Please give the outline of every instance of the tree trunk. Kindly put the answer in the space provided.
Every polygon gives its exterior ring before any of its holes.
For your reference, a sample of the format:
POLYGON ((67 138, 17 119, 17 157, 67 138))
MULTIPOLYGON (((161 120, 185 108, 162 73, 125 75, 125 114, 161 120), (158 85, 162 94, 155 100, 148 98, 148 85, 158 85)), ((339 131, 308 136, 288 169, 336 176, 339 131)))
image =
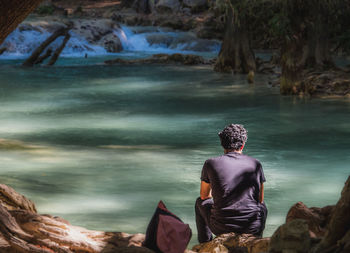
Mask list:
POLYGON ((66 44, 69 40, 71 36, 68 32, 67 30, 65 37, 64 38, 64 39, 61 44, 56 50, 50 60, 48 64, 47 65, 49 66, 54 65, 58 58, 64 48, 66 44))
POLYGON ((285 37, 281 51, 281 60, 282 70, 280 90, 282 94, 296 94, 300 92, 308 92, 308 87, 303 87, 302 82, 304 76, 307 71, 311 69, 317 69, 324 70, 334 66, 330 53, 328 37, 329 37, 327 14, 328 16, 329 14, 325 8, 320 2, 307 3, 307 1, 301 4, 297 1, 292 0, 288 0, 286 4, 287 6, 287 15, 290 22, 290 34, 285 37), (312 3, 312 6, 307 5, 312 3))
POLYGON ((224 38, 220 52, 216 63, 213 70, 220 72, 230 72, 241 73, 256 72, 256 65, 254 53, 250 46, 250 42, 244 17, 240 17, 240 21, 238 25, 235 21, 234 15, 239 15, 238 13, 234 13, 233 7, 229 4, 227 4, 228 13, 227 18, 224 38))
POLYGON ((8 48, 0 48, 0 55, 4 53, 7 49, 8 48))
POLYGON ((16 28, 43 0, 1 0, 0 3, 0 45, 11 32, 16 29, 16 28))
POLYGON ((31 55, 23 64, 23 66, 33 66, 38 60, 38 59, 44 50, 54 41, 59 37, 61 36, 65 36, 70 28, 71 27, 62 27, 57 30, 48 38, 36 49, 34 51, 31 55))
POLYGON ((46 59, 51 56, 52 52, 52 50, 50 47, 45 53, 45 54, 39 57, 38 58, 35 62, 34 64, 39 64, 41 63, 46 59))

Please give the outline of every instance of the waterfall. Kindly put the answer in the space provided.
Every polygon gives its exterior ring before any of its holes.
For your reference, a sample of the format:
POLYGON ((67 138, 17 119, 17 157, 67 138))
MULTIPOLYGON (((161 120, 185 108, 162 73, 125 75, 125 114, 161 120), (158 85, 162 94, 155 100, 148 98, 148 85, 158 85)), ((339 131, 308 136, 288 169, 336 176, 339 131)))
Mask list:
MULTIPOLYGON (((154 27, 132 27, 122 26, 112 31, 120 40, 124 50, 120 53, 108 53, 106 49, 101 45, 96 45, 73 31, 70 31, 71 37, 61 55, 63 57, 84 57, 85 53, 90 56, 109 55, 121 55, 131 53, 135 56, 140 56, 150 54, 162 53, 171 54, 171 53, 196 54, 210 53, 214 56, 220 51, 220 41, 200 39, 190 32, 175 31, 170 29, 154 27)), ((38 25, 24 25, 18 28, 10 34, 0 47, 4 47, 8 49, 0 56, 0 59, 10 59, 25 58, 29 56, 37 46, 51 35, 52 29, 38 25)), ((48 47, 56 48, 62 41, 63 37, 60 37, 48 47)))
POLYGON ((121 26, 121 28, 114 31, 121 41, 124 49, 128 51, 158 53, 190 53, 197 54, 203 52, 219 53, 221 44, 219 41, 202 39, 197 38, 193 33, 189 32, 174 31, 170 29, 154 27, 133 27, 121 26))
MULTIPOLYGON (((49 37, 51 33, 44 29, 40 27, 35 27, 35 30, 23 30, 17 29, 9 35, 1 46, 8 49, 1 55, 0 54, 0 59, 8 59, 25 58, 29 56, 36 48, 39 44, 49 37)), ((86 54, 93 55, 100 55, 107 54, 107 52, 104 48, 100 46, 94 45, 88 42, 83 38, 74 33, 75 32, 70 31, 71 37, 61 54, 62 57, 82 57, 86 54)), ((54 48, 58 47, 61 43, 64 37, 58 37, 49 47, 54 48)))

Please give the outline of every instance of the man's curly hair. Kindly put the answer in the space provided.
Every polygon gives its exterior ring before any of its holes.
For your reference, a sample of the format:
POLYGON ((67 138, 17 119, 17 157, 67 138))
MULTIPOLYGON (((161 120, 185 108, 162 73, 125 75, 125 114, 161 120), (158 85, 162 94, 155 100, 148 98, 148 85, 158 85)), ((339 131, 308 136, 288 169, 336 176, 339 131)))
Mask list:
POLYGON ((224 149, 231 150, 240 150, 240 149, 244 144, 247 140, 248 136, 247 135, 247 130, 242 126, 244 125, 236 124, 231 124, 227 126, 222 130, 222 131, 218 133, 219 136, 221 141, 221 145, 222 145, 224 149))

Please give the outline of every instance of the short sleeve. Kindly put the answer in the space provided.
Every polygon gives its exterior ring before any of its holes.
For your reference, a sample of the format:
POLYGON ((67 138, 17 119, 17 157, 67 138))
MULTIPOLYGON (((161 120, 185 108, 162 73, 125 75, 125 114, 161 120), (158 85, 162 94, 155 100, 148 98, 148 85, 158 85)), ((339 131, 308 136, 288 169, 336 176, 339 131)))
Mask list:
POLYGON ((208 160, 206 161, 205 162, 202 169, 201 176, 201 181, 203 181, 207 183, 211 183, 210 182, 208 174, 209 166, 210 166, 208 162, 208 160))
POLYGON ((263 170, 262 166, 260 162, 258 162, 258 175, 260 183, 262 183, 266 182, 266 180, 263 170))

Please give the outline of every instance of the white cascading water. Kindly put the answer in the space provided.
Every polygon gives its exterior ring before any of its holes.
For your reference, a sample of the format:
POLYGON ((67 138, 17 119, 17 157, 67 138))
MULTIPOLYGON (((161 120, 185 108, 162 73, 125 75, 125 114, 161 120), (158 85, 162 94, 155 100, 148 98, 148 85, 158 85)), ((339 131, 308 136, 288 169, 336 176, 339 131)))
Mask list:
POLYGON ((188 53, 209 52, 218 53, 220 49, 220 41, 200 39, 196 38, 194 34, 187 32, 170 31, 166 29, 161 29, 156 27, 152 28, 148 27, 144 28, 136 27, 135 29, 121 25, 120 29, 115 31, 115 33, 121 40, 124 50, 155 53, 188 53))
MULTIPOLYGON (((36 30, 27 30, 21 31, 17 29, 9 35, 1 46, 8 49, 1 55, 0 54, 0 59, 7 59, 26 58, 37 48, 39 44, 49 37, 52 34, 40 27, 36 27, 36 30)), ((63 51, 62 50, 61 56, 66 57, 83 57, 87 53, 90 55, 103 55, 108 53, 103 47, 95 45, 90 44, 83 38, 77 35, 73 32, 70 31, 71 37, 63 51)), ((62 43, 63 37, 61 36, 54 41, 49 47, 56 48, 62 43)))
MULTIPOLYGON (((140 52, 148 54, 163 53, 172 54, 170 53, 199 54, 204 52, 216 54, 220 49, 220 42, 212 40, 205 40, 196 38, 194 34, 187 32, 181 32, 151 27, 131 27, 121 26, 121 28, 114 31, 121 41, 124 51, 118 54, 130 52, 136 53, 140 52)), ((24 58, 28 57, 39 44, 50 36, 52 32, 49 32, 42 27, 38 26, 29 30, 23 29, 17 29, 11 33, 0 47, 4 47, 8 49, 0 56, 0 59, 11 59, 24 58)), ((107 55, 114 54, 107 52, 105 48, 90 43, 84 38, 71 31, 71 37, 61 55, 63 57, 84 57, 85 53, 90 56, 107 55)), ((48 47, 55 49, 62 41, 64 37, 60 37, 48 47)))

